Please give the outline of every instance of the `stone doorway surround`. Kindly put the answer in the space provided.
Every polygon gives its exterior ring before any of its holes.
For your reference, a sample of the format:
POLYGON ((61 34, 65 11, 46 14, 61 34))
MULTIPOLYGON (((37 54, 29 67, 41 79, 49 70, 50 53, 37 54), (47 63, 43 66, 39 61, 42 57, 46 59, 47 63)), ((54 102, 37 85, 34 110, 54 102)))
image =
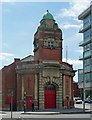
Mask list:
POLYGON ((56 88, 56 109, 62 109, 62 103, 63 99, 62 95, 63 97, 62 93, 63 95, 62 90, 62 73, 60 73, 59 69, 50 69, 46 68, 48 69, 44 69, 42 70, 44 71, 40 72, 39 77, 39 108, 40 110, 45 109, 44 104, 44 89, 47 83, 48 84, 49 83, 54 85, 56 88))

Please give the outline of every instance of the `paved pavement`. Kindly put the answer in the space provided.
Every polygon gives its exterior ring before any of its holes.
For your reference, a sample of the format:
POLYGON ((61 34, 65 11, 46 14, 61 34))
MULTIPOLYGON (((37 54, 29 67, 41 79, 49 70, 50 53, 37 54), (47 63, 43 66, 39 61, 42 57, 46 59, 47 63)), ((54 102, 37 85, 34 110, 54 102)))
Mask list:
POLYGON ((84 109, 77 108, 74 108, 70 109, 64 109, 60 110, 56 109, 49 110, 49 113, 48 110, 38 111, 33 112, 31 111, 25 111, 24 113, 24 111, 20 114, 29 114, 42 115, 47 115, 60 114, 77 114, 82 113, 80 114, 85 113, 85 114, 89 113, 90 115, 91 111, 89 109, 85 109, 85 111, 82 110, 84 109))
POLYGON ((60 114, 80 114, 78 113, 84 114, 82 113, 88 114, 86 113, 91 114, 92 112, 92 104, 86 103, 85 106, 85 111, 83 111, 83 104, 75 104, 74 108, 75 107, 76 108, 68 109, 60 109, 62 110, 54 109, 49 109, 51 110, 46 109, 41 111, 41 110, 33 112, 31 111, 27 111, 20 113, 23 114, 33 114, 37 115, 35 114, 42 115, 47 115, 60 114), (48 113, 48 111, 49 111, 49 112, 48 113))

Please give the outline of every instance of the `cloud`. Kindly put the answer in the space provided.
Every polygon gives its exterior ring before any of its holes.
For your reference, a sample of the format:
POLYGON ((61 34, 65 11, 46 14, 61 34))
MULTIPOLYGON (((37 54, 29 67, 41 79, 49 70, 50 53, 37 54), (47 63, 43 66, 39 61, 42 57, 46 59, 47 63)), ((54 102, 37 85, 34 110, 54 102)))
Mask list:
POLYGON ((78 15, 86 9, 90 4, 90 0, 86 0, 74 1, 73 0, 69 3, 70 5, 70 7, 68 9, 66 8, 61 9, 58 15, 57 16, 61 18, 66 17, 78 17, 78 15))
POLYGON ((77 19, 79 18, 73 18, 73 20, 79 22, 77 23, 82 23, 82 21, 80 20, 77 19))
POLYGON ((13 56, 13 54, 9 53, 0 53, 0 56, 13 56))
POLYGON ((81 53, 83 56, 83 49, 81 50, 74 50, 77 52, 81 53))
POLYGON ((1 0, 1 2, 12 2, 12 0, 1 0))
MULTIPOLYGON (((75 70, 82 69, 83 65, 83 62, 79 60, 68 59, 67 62, 68 63, 72 65, 73 65, 73 69, 75 70)), ((75 72, 75 76, 74 76, 73 80, 77 82, 78 80, 78 72, 79 71, 75 72)), ((66 58, 63 58, 63 62, 66 62, 66 58)))
MULTIPOLYGON (((68 59, 67 62, 68 63, 74 66, 74 68, 83 64, 83 62, 79 60, 76 60, 68 59)), ((63 58, 63 62, 66 62, 66 58, 63 58)))
POLYGON ((11 0, 1 0, 0 2, 9 2, 11 0))
POLYGON ((15 56, 14 55, 10 53, 0 53, 0 61, 4 60, 7 61, 11 61, 11 57, 15 56))
POLYGON ((82 24, 78 25, 72 24, 65 24, 67 25, 63 25, 62 28, 66 29, 73 28, 79 28, 77 29, 81 28, 82 24))

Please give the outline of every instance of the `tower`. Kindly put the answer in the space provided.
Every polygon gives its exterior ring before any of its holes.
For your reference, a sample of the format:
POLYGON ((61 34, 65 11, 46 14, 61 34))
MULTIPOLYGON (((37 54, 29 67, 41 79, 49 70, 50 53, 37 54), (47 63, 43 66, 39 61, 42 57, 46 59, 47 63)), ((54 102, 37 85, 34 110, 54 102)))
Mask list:
POLYGON ((40 25, 37 30, 34 36, 34 60, 40 60, 38 61, 49 60, 58 61, 62 61, 62 32, 59 28, 53 17, 49 12, 48 9, 47 11, 43 16, 43 17, 40 22, 40 25))

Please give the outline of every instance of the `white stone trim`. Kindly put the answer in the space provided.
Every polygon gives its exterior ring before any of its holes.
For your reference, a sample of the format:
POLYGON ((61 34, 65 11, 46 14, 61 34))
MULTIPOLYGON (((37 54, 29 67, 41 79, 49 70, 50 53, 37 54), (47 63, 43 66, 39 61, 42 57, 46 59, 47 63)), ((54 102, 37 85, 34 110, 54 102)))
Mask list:
POLYGON ((21 93, 22 97, 21 97, 23 101, 24 97, 24 75, 22 73, 21 78, 21 90, 22 92, 21 93))
POLYGON ((36 100, 38 100, 38 85, 37 74, 35 74, 35 84, 34 82, 35 86, 35 90, 34 93, 35 91, 34 98, 36 100))
POLYGON ((62 109, 62 99, 63 101, 62 95, 63 97, 62 92, 62 75, 60 75, 61 77, 56 78, 58 77, 48 77, 50 76, 46 77, 43 77, 41 73, 40 72, 39 80, 40 78, 39 83, 39 109, 45 109, 44 106, 44 88, 46 84, 50 82, 52 84, 56 86, 56 108, 58 109, 62 109))

